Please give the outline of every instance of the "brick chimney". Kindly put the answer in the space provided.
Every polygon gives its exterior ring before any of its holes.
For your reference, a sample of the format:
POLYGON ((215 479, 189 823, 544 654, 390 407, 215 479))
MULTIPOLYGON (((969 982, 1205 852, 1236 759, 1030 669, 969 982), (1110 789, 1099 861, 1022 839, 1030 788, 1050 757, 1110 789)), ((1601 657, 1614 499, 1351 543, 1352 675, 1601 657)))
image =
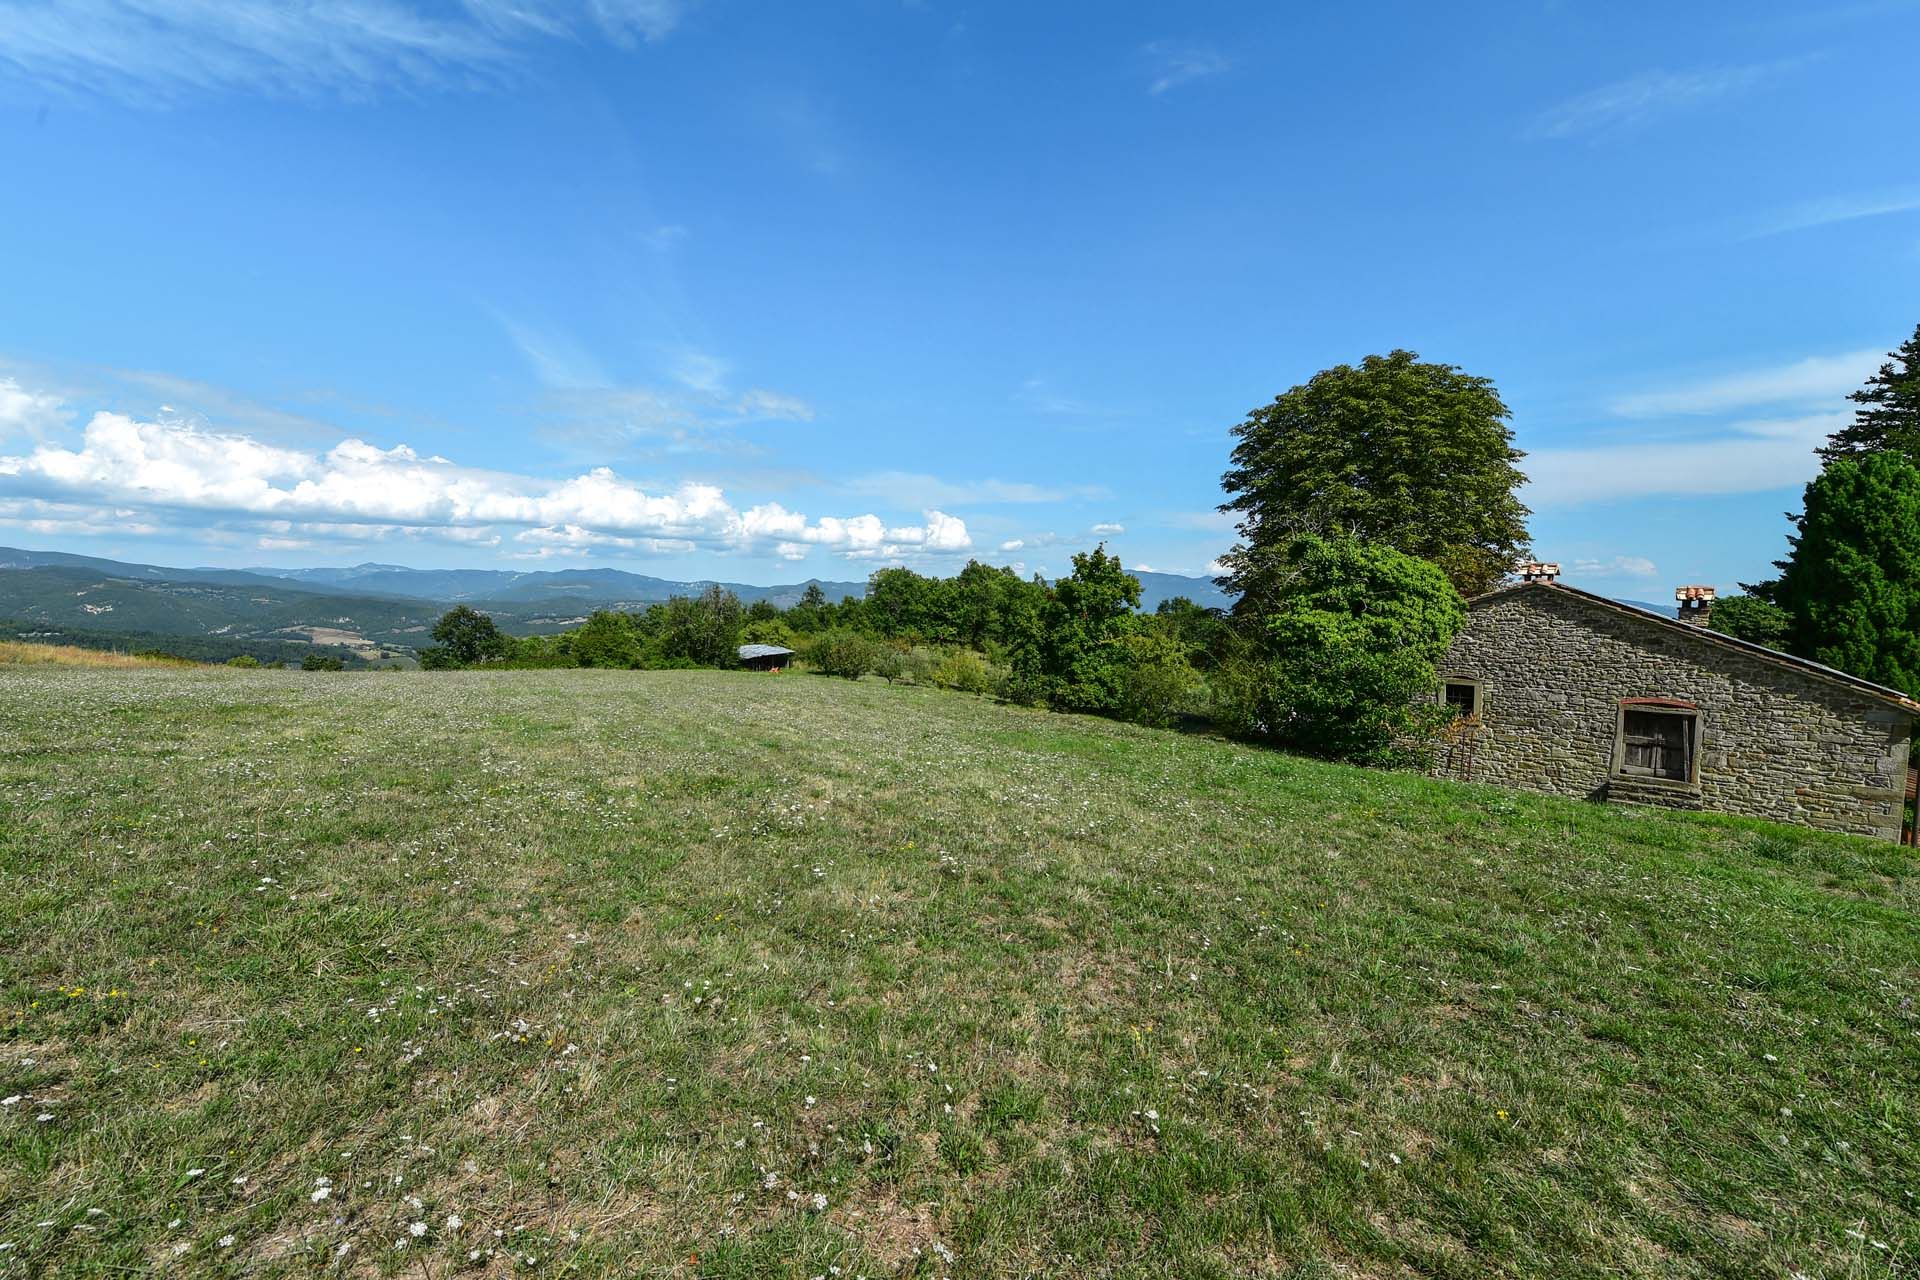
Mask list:
POLYGON ((1688 585, 1676 588, 1675 596, 1678 606, 1678 616, 1680 621, 1686 624, 1704 628, 1708 626, 1716 596, 1715 587, 1702 585, 1688 585))
POLYGON ((1562 569, 1558 562, 1528 562, 1520 565, 1517 572, 1524 583, 1542 582, 1551 584, 1556 581, 1562 569))

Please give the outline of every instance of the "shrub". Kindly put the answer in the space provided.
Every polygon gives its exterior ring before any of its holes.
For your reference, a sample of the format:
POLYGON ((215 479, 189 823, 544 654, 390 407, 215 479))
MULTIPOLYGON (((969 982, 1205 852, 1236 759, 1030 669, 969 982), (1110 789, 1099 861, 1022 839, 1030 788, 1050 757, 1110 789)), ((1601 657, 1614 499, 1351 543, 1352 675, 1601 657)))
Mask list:
POLYGON ((300 669, 308 671, 343 671, 345 665, 342 659, 336 656, 315 652, 305 654, 301 661, 300 669))
POLYGON ((1430 699, 1437 678, 1435 666, 1465 621, 1465 605, 1443 572, 1434 565, 1383 545, 1306 537, 1288 549, 1286 570, 1269 615, 1246 619, 1244 650, 1223 665, 1215 680, 1217 718, 1231 731, 1330 758, 1381 765, 1412 765, 1425 758, 1445 711, 1430 699))
POLYGON ((871 672, 892 683, 908 677, 906 655, 899 649, 884 642, 875 642, 869 668, 871 672))
POLYGON ((230 658, 225 664, 231 668, 251 669, 258 669, 261 665, 258 659, 248 654, 243 654, 230 658))
POLYGON ((533 635, 511 638, 502 666, 512 669, 548 669, 573 667, 578 665, 573 655, 570 636, 563 635, 533 635))
POLYGON ((931 682, 940 688, 985 695, 994 688, 994 673, 983 656, 971 650, 961 649, 951 652, 936 665, 930 674, 931 682))
POLYGON ((932 685, 934 672, 943 658, 939 650, 923 646, 914 646, 897 654, 897 661, 889 678, 919 685, 932 685))
POLYGON ((812 666, 823 673, 856 680, 874 670, 883 657, 883 647, 870 636, 847 629, 837 628, 818 634, 808 648, 807 659, 812 666))
POLYGON ((1201 678, 1188 659, 1185 644, 1176 636, 1159 630, 1141 630, 1124 638, 1119 646, 1123 656, 1117 712, 1121 717, 1145 725, 1164 727, 1173 723, 1181 714, 1195 709, 1202 687, 1201 678))

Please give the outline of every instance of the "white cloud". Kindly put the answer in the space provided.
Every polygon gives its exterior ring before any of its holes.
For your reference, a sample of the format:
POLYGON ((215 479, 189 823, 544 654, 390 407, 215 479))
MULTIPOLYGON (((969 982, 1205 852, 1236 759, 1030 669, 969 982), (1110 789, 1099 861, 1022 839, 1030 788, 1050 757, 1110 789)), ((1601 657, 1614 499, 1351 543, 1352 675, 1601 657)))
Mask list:
POLYGON ((666 354, 664 376, 671 385, 660 387, 622 385, 587 351, 563 332, 538 327, 499 313, 496 318, 546 390, 544 407, 568 420, 567 434, 621 438, 660 437, 692 444, 703 431, 771 421, 812 422, 816 410, 802 397, 763 388, 735 391, 730 384, 731 362, 711 353, 686 346, 666 354))
POLYGON ((137 513, 132 509, 34 499, 0 499, 0 523, 17 527, 50 537, 85 537, 119 535, 146 535, 159 531, 157 526, 135 518, 137 513))
POLYGON ((1659 570, 1653 561, 1643 556, 1625 555, 1616 555, 1606 559, 1586 558, 1575 560, 1570 567, 1573 573, 1594 577, 1652 578, 1658 576, 1659 570))
POLYGON ((1003 541, 998 548, 1001 552, 1008 553, 1017 552, 1024 548, 1026 544, 1024 540, 1015 538, 1003 541))
POLYGON ((680 0, 578 0, 572 3, 530 4, 509 0, 465 0, 425 12, 393 0, 356 0, 352 3, 285 3, 280 0, 102 0, 0 0, 0 70, 73 91, 102 92, 142 101, 163 101, 191 92, 241 91, 272 95, 331 94, 359 98, 391 86, 454 85, 502 75, 516 65, 529 43, 599 37, 621 46, 664 38, 678 23, 680 0))
POLYGON ((1224 576, 1229 572, 1229 568, 1223 560, 1215 559, 1207 564, 1204 572, 1205 576, 1214 577, 1224 576))
POLYGON ((1856 193, 1803 202, 1782 211, 1752 231, 1747 238, 1757 238, 1861 219, 1920 210, 1920 187, 1908 187, 1903 189, 1873 193, 1856 193))
POLYGON ((712 395, 724 393, 731 367, 728 362, 707 352, 689 348, 674 352, 671 361, 673 375, 681 384, 691 390, 712 395))
POLYGON ((1759 406, 1810 405, 1825 401, 1837 401, 1861 386, 1885 357, 1879 348, 1869 348, 1829 356, 1811 357, 1784 365, 1713 377, 1682 385, 1620 397, 1611 404, 1612 411, 1625 416, 1638 417, 1672 414, 1706 414, 1759 406))
POLYGON ((1091 526, 1090 533, 1095 536, 1111 536, 1123 534, 1127 531, 1124 525, 1116 522, 1101 522, 1091 526))
POLYGON ((1797 60, 1677 72, 1653 70, 1574 96, 1538 115, 1526 131, 1528 138, 1559 139, 1640 125, 1662 114, 1740 94, 1799 65, 1797 60))
POLYGON ((1155 42, 1144 47, 1144 52, 1154 66, 1148 92, 1157 96, 1181 85, 1224 73, 1232 67, 1230 60, 1214 48, 1204 45, 1155 42))
POLYGON ((732 403, 733 410, 742 420, 765 421, 811 421, 815 415, 812 406, 798 397, 761 389, 751 389, 737 396, 732 403))
POLYGON ((1790 489, 1804 484, 1819 468, 1814 451, 1836 430, 1852 419, 1843 412, 1731 423, 1724 434, 1702 438, 1583 448, 1544 448, 1531 451, 1522 465, 1531 480, 1523 495, 1535 510, 1665 495, 1729 494, 1790 489))
POLYGON ((1038 374, 1024 380, 1011 396, 1013 403, 1027 411, 1048 416, 1068 418, 1100 418, 1128 416, 1129 411, 1094 403, 1061 390, 1052 379, 1038 374))
POLYGON ((485 541, 496 524, 522 528, 516 540, 531 551, 576 549, 598 538, 626 538, 642 549, 667 543, 728 551, 813 548, 861 559, 951 555, 972 546, 964 521, 933 508, 924 511, 922 524, 889 526, 876 515, 809 517, 770 502, 738 510, 716 486, 687 482, 671 492, 649 493, 602 466, 559 481, 467 467, 399 445, 385 450, 358 439, 344 439, 323 453, 284 448, 172 418, 145 422, 114 412, 99 412, 88 422, 77 448, 42 443, 26 454, 0 457, 0 490, 26 498, 123 504, 136 508, 158 508, 354 529, 375 536, 394 530, 431 531, 485 541))
POLYGON ((11 378, 0 379, 0 440, 18 431, 36 438, 62 424, 66 418, 63 399, 52 394, 30 391, 11 378))

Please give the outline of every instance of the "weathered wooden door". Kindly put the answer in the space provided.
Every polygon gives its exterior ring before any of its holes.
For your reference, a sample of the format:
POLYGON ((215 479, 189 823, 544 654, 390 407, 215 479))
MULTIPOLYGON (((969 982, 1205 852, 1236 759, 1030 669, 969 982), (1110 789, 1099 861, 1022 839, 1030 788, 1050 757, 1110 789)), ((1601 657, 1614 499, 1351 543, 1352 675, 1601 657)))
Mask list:
POLYGON ((1681 716, 1629 711, 1625 714, 1624 735, 1625 756, 1623 773, 1685 781, 1689 774, 1686 747, 1687 721, 1681 716))

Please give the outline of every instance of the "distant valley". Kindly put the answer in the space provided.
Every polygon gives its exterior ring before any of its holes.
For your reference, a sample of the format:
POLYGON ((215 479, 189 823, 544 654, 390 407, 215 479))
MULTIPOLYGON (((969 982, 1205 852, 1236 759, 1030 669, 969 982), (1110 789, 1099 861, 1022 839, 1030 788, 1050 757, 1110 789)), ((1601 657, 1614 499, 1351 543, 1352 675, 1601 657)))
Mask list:
MULTIPOLYGON (((811 584, 832 600, 865 595, 864 581, 808 581, 771 586, 729 582, 677 581, 608 568, 531 571, 472 569, 417 569, 388 564, 292 569, 262 567, 243 569, 165 567, 57 552, 0 548, 0 630, 12 635, 100 646, 165 648, 189 657, 216 659, 244 652, 273 662, 315 645, 367 664, 407 660, 445 608, 462 602, 487 613, 505 630, 518 634, 549 633, 575 625, 596 608, 635 609, 720 585, 747 603, 764 599, 784 609, 798 602, 811 584)), ((1135 574, 1142 584, 1144 609, 1178 596, 1221 608, 1230 601, 1210 579, 1142 571, 1135 574)))

